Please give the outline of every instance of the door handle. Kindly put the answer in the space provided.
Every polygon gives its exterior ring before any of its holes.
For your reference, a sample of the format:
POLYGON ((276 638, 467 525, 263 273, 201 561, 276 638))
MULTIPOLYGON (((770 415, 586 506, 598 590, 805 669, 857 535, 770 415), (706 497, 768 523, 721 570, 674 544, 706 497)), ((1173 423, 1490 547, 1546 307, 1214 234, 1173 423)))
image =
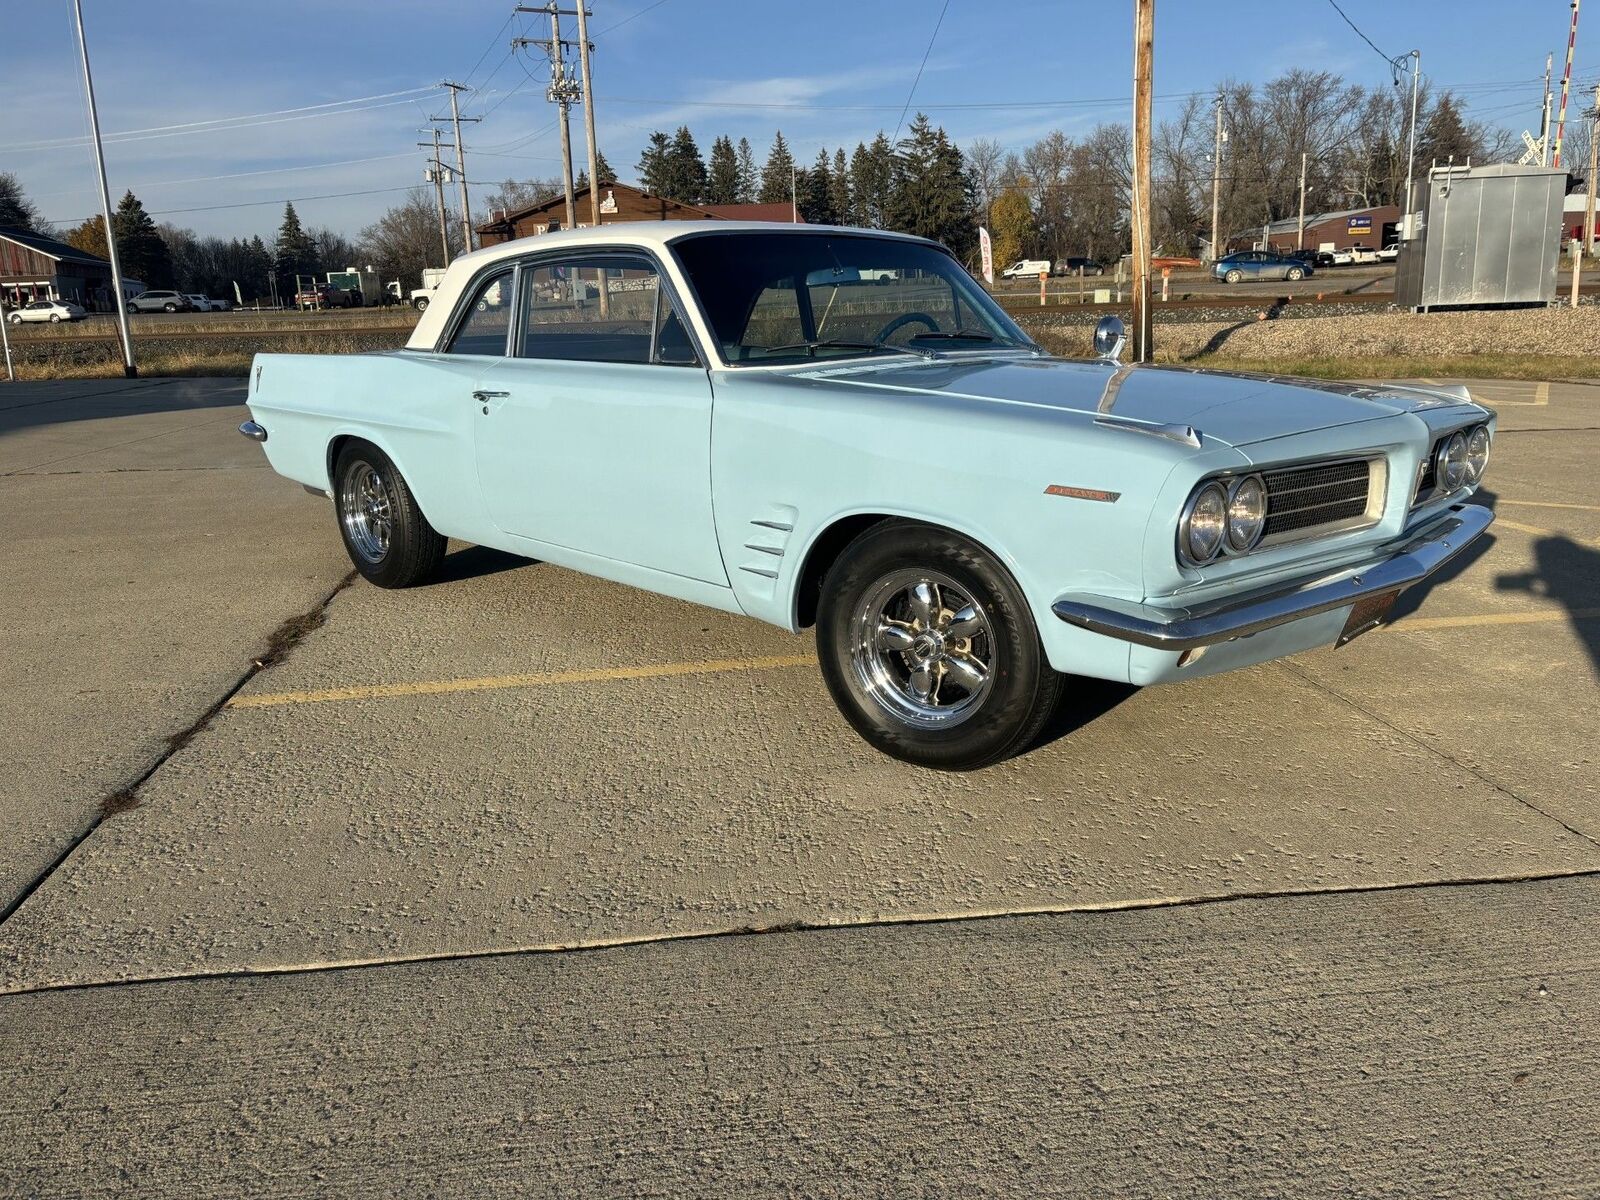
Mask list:
POLYGON ((511 395, 508 391, 490 390, 475 390, 472 394, 475 400, 481 402, 485 402, 491 399, 507 398, 511 395))

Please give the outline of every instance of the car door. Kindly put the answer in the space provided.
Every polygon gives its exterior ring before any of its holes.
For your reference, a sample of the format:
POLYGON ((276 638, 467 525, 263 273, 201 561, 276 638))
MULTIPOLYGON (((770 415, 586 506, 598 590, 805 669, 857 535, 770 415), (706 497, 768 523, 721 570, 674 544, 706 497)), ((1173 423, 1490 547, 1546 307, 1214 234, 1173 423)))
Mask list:
POLYGON ((484 372, 478 383, 477 463, 480 483, 491 520, 508 533, 635 566, 722 585, 728 583, 713 522, 710 471, 712 394, 709 377, 656 262, 642 251, 597 249, 541 256, 519 266, 512 354, 484 372))

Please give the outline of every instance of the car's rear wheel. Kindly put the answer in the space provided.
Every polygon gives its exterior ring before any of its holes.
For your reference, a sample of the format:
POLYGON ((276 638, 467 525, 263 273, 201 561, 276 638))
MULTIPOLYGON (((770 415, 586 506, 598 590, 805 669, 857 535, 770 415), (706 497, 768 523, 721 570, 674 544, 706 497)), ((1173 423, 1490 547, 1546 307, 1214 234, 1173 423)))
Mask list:
POLYGON ((1243 277, 1242 272, 1236 269, 1231 269, 1225 273, 1224 280, 1230 284, 1242 282, 1243 277))
POLYGON ((426 520, 403 477, 384 453, 368 443, 352 442, 341 449, 334 466, 335 504, 345 548, 354 566, 369 581, 384 588, 404 588, 423 583, 436 573, 444 558, 446 541, 426 520))
POLYGON ((816 634, 824 680, 844 716, 863 738, 885 754, 934 769, 967 770, 990 765, 1022 750, 1034 740, 1055 707, 1062 681, 1047 661, 1025 597, 1005 569, 981 546, 954 532, 919 524, 888 520, 865 531, 841 553, 824 580, 816 634))
POLYGON ((1298 281, 1304 279, 1304 273, 1303 269, 1296 267, 1292 267, 1286 273, 1286 279, 1289 281, 1298 281))

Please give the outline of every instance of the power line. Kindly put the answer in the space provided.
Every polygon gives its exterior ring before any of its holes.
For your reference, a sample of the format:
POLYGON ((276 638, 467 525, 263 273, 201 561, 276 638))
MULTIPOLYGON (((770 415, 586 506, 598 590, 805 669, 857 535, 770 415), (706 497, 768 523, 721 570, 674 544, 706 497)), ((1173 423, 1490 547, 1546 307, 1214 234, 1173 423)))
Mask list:
POLYGON ((934 44, 949 6, 949 0, 944 0, 938 19, 909 91, 905 104, 902 108, 891 145, 897 144, 900 130, 903 125, 905 116, 909 109, 934 44))
MULTIPOLYGON (((418 185, 408 184, 404 186, 294 197, 282 197, 258 201, 160 210, 147 210, 150 216, 169 215, 226 210, 293 203, 301 203, 318 200, 373 195, 415 190, 418 185)), ((51 218, 51 223, 58 225, 77 225, 90 218, 73 218, 69 219, 51 218)))
POLYGON ((1330 4, 1346 23, 1361 39, 1387 62, 1392 63, 1394 58, 1383 51, 1356 25, 1335 0, 1327 0, 1330 4))
POLYGON ((469 83, 482 64, 498 43, 505 30, 515 18, 516 14, 514 10, 507 17, 505 21, 492 37, 477 61, 469 71, 462 79, 462 83, 469 83))
MULTIPOLYGON (((394 97, 409 97, 434 90, 430 86, 267 112, 107 133, 103 138, 105 142, 143 140, 159 136, 180 136, 186 133, 228 131, 277 122, 264 118, 306 119, 288 114, 308 114, 318 116, 338 116, 345 112, 358 112, 390 105, 384 104, 367 104, 371 101, 388 100, 394 97), (321 111, 338 108, 340 112, 321 111), (366 106, 359 108, 346 108, 354 105, 366 106)), ((81 146, 88 143, 88 137, 74 137, 0 146, 0 152, 8 152, 81 146)), ((401 99, 394 103, 411 103, 411 99, 401 99)))
POLYGON ((657 0, 627 17, 591 35, 591 40, 595 40, 607 33, 619 28, 664 5, 669 0, 657 0))

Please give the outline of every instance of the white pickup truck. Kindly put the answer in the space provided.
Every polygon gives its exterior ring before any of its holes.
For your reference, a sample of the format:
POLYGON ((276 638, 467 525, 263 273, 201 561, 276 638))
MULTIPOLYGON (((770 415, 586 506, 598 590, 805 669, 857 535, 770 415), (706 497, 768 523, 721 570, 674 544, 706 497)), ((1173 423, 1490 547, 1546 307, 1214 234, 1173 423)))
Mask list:
POLYGON ((419 311, 424 311, 428 308, 437 289, 445 274, 445 268, 424 268, 422 272, 422 286, 411 291, 408 298, 411 305, 419 311))

